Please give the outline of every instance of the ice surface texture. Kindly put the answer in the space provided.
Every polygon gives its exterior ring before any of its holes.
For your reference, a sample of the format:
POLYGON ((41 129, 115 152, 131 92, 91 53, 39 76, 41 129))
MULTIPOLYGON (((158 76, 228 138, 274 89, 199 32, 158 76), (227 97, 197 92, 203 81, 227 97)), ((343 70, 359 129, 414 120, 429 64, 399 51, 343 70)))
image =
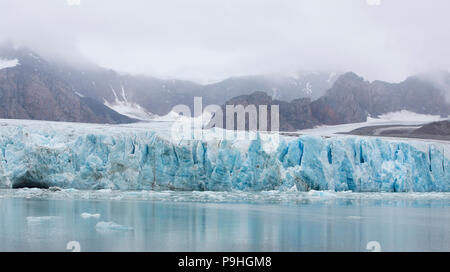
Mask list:
POLYGON ((188 141, 174 144, 162 134, 148 129, 135 129, 117 126, 93 127, 78 125, 64 126, 45 122, 19 125, 4 121, 0 126, 0 187, 4 188, 57 186, 63 188, 89 189, 156 190, 199 190, 224 191, 235 190, 252 191, 275 190, 285 191, 292 190, 306 191, 313 190, 324 190, 364 192, 450 192, 450 162, 445 153, 449 144, 416 140, 389 140, 380 138, 348 136, 325 137, 315 136, 284 137, 275 151, 267 152, 262 148, 263 142, 259 139, 242 146, 229 141, 188 141))

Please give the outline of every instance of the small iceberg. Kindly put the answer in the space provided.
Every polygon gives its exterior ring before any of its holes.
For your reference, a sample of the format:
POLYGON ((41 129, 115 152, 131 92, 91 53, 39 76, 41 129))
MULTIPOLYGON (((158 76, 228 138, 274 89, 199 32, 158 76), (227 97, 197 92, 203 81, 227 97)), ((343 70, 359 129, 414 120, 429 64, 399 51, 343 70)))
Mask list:
POLYGON ((117 224, 117 223, 110 221, 109 222, 101 221, 102 222, 98 222, 95 227, 98 232, 102 232, 121 231, 133 231, 134 229, 133 227, 117 224))
POLYGON ((36 216, 38 217, 32 216, 27 216, 26 219, 28 224, 41 224, 50 222, 55 220, 60 219, 60 217, 54 216, 36 216))
POLYGON ((322 191, 310 190, 307 194, 312 197, 327 198, 336 198, 336 193, 331 191, 322 191))
POLYGON ((85 213, 81 213, 80 216, 80 217, 84 219, 95 218, 97 219, 100 218, 101 214, 96 213, 96 214, 85 213))

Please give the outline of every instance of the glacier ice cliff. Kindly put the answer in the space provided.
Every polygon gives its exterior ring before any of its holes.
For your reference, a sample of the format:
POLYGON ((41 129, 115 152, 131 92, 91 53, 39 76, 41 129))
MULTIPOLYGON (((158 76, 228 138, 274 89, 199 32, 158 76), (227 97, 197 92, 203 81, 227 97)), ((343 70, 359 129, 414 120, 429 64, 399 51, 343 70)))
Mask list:
POLYGON ((449 143, 441 142, 349 136, 323 137, 315 136, 283 137, 276 149, 269 151, 262 148, 263 142, 259 137, 243 147, 229 141, 188 141, 174 144, 156 129, 145 127, 87 125, 48 122, 0 120, 0 187, 5 188, 58 186, 62 188, 140 190, 201 190, 222 191, 236 190, 251 191, 276 190, 324 190, 366 192, 450 192, 450 161, 448 157, 449 143))

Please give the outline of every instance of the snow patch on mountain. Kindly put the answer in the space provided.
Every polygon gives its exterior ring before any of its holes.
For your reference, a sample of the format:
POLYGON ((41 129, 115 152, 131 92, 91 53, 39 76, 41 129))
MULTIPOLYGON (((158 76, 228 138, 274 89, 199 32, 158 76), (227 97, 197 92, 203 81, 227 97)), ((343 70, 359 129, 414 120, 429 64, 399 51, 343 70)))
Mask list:
POLYGON ((446 118, 442 118, 441 116, 437 115, 431 115, 421 114, 405 110, 401 110, 403 111, 392 112, 381 115, 377 118, 368 118, 368 122, 386 121, 395 122, 399 122, 406 123, 404 122, 412 123, 410 122, 419 123, 424 123, 440 121, 448 119, 448 117, 446 118))
POLYGON ((129 117, 132 118, 145 121, 154 119, 154 115, 146 110, 138 104, 125 101, 121 101, 117 100, 115 102, 111 103, 105 100, 104 105, 121 114, 129 117))
POLYGON ((119 113, 128 117, 140 120, 147 121, 153 119, 155 115, 146 110, 141 106, 137 103, 129 102, 126 95, 125 89, 123 85, 121 85, 121 98, 119 98, 115 90, 111 85, 111 91, 113 92, 115 100, 114 102, 109 102, 104 98, 104 105, 119 113))
POLYGON ((19 60, 17 59, 7 60, 9 59, 4 59, 0 58, 0 70, 2 69, 15 67, 15 66, 19 65, 19 60))
POLYGON ((316 127, 311 129, 306 129, 297 131, 297 133, 313 135, 327 136, 331 136, 339 133, 343 133, 351 131, 360 128, 369 126, 390 125, 396 125, 415 126, 422 125, 428 123, 445 120, 449 118, 443 118, 438 115, 432 115, 420 114, 405 110, 401 110, 403 111, 392 112, 381 115, 378 118, 368 117, 366 122, 344 124, 338 125, 329 126, 325 125, 316 127))
POLYGON ((78 96, 82 98, 86 97, 82 94, 76 91, 74 93, 78 96))

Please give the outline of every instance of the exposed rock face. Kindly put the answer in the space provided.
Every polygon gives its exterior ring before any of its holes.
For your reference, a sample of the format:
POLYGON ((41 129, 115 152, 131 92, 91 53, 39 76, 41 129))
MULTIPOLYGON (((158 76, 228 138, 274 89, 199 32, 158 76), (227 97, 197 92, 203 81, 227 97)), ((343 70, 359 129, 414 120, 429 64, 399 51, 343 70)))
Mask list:
POLYGON ((0 118, 28 119, 37 120, 65 121, 76 122, 103 123, 122 123, 133 122, 133 120, 112 110, 95 100, 77 95, 73 91, 70 86, 52 74, 46 72, 31 68, 25 65, 18 65, 20 66, 0 70, 0 118))
POLYGON ((366 136, 377 136, 390 137, 411 138, 430 139, 437 140, 450 141, 450 123, 449 119, 444 121, 441 121, 429 123, 424 125, 417 125, 413 126, 407 125, 386 125, 370 126, 362 127, 358 128, 346 133, 346 134, 366 136))
POLYGON ((445 120, 447 121, 443 121, 435 122, 425 125, 414 131, 413 132, 412 134, 417 135, 432 135, 445 136, 449 137, 450 135, 450 120, 445 120))
POLYGON ((311 107, 313 112, 313 116, 322 123, 330 125, 344 123, 362 122, 365 121, 368 113, 367 111, 369 104, 369 96, 368 87, 369 83, 364 81, 362 78, 353 73, 346 73, 337 80, 332 88, 328 90, 326 94, 321 98, 311 103, 311 107))
POLYGON ((245 106, 250 104, 261 105, 279 105, 280 117, 280 131, 290 131, 308 128, 321 124, 331 125, 360 122, 366 121, 368 116, 376 117, 385 113, 406 110, 418 113, 446 116, 450 115, 450 106, 446 101, 444 92, 431 82, 414 77, 409 78, 403 82, 394 84, 380 81, 369 82, 353 73, 346 73, 339 78, 323 97, 312 102, 308 99, 299 99, 288 102, 271 99, 267 94, 258 92, 249 95, 237 96, 224 104, 241 104, 245 106))
POLYGON ((447 116, 450 114, 450 105, 446 103, 444 91, 439 89, 431 82, 414 77, 409 78, 403 82, 394 84, 380 81, 375 81, 371 83, 358 76, 353 73, 347 73, 339 78, 331 89, 327 91, 326 95, 312 103, 313 116, 323 124, 333 125, 338 124, 360 122, 366 121, 368 115, 375 117, 384 113, 405 110, 423 114, 429 114, 447 116))
POLYGON ((280 130, 291 131, 295 130, 299 128, 311 128, 320 124, 314 117, 312 114, 311 104, 311 100, 307 98, 302 99, 298 99, 294 100, 282 107, 280 104, 280 130))
POLYGON ((438 88, 431 82, 415 77, 410 77, 402 82, 397 84, 393 84, 377 81, 373 82, 370 86, 369 92, 370 98, 369 112, 374 116, 384 113, 402 110, 409 110, 417 113, 439 115, 447 117, 450 113, 450 106, 445 99, 444 90, 438 88))
MULTIPOLYGON (((259 114, 259 105, 268 105, 268 111, 267 117, 268 121, 268 129, 271 131, 272 127, 270 122, 271 118, 271 105, 279 105, 279 121, 280 125, 279 129, 282 131, 292 131, 301 128, 309 128, 320 124, 318 123, 312 115, 312 112, 310 107, 311 101, 309 98, 302 98, 294 100, 291 102, 282 101, 278 100, 274 100, 264 92, 256 92, 249 95, 243 95, 233 98, 225 103, 222 107, 224 114, 224 118, 223 125, 226 126, 226 105, 242 105, 245 107, 248 105, 256 105, 259 114)), ((248 119, 246 119, 246 129, 248 129, 248 119)), ((235 121, 235 129, 237 129, 236 120, 235 121)))
POLYGON ((115 101, 135 103, 149 112, 161 115, 167 114, 176 104, 184 104, 193 107, 194 96, 203 97, 203 105, 213 104, 280 105, 280 129, 289 131, 308 128, 321 124, 330 125, 365 121, 368 115, 375 117, 384 113, 402 110, 407 110, 419 113, 446 116, 450 114, 450 106, 446 102, 444 90, 450 86, 450 75, 446 72, 444 81, 448 85, 435 84, 423 76, 410 77, 403 82, 394 84, 380 81, 369 82, 353 73, 344 74, 336 80, 331 74, 321 73, 300 74, 295 77, 281 77, 253 76, 232 78, 213 84, 203 85, 181 80, 165 80, 144 76, 125 75, 90 64, 74 65, 58 62, 48 62, 29 50, 22 49, 0 48, 0 58, 19 59, 20 65, 0 70, 0 118, 16 118, 63 121, 106 123, 124 123, 134 121, 118 113, 103 105, 107 102, 112 105, 115 101), (329 88, 323 96, 325 88, 329 88))
POLYGON ((58 61, 48 62, 30 50, 24 49, 13 49, 9 47, 0 48, 0 58, 19 59, 22 66, 26 66, 53 75, 68 84, 73 91, 96 100, 103 104, 106 100, 112 105, 117 99, 122 102, 126 100, 139 105, 149 112, 160 115, 164 115, 170 112, 175 105, 184 104, 192 108, 195 96, 203 97, 203 104, 216 104, 221 105, 235 96, 261 91, 276 98, 288 101, 299 98, 306 97, 316 99, 322 96, 332 85, 338 76, 333 73, 299 73, 294 76, 269 76, 265 75, 234 77, 215 83, 204 85, 189 81, 176 79, 166 80, 145 76, 120 74, 112 70, 105 69, 89 63, 77 64, 70 64, 58 61))
POLYGON ((87 71, 82 75, 79 70, 68 70, 61 73, 62 77, 73 86, 75 90, 82 94, 100 101, 114 102, 117 94, 117 98, 122 101, 126 98, 122 94, 130 101, 138 104, 147 110, 155 114, 162 115, 168 114, 174 106, 180 104, 188 105, 192 110, 194 97, 202 97, 204 105, 213 104, 222 105, 228 100, 234 97, 255 92, 263 92, 277 99, 288 101, 299 98, 309 98, 316 99, 322 96, 334 81, 334 77, 329 78, 327 73, 303 75, 298 78, 289 77, 251 76, 230 78, 216 83, 202 85, 194 82, 182 80, 166 80, 145 76, 122 75, 115 72, 97 68, 87 71))

